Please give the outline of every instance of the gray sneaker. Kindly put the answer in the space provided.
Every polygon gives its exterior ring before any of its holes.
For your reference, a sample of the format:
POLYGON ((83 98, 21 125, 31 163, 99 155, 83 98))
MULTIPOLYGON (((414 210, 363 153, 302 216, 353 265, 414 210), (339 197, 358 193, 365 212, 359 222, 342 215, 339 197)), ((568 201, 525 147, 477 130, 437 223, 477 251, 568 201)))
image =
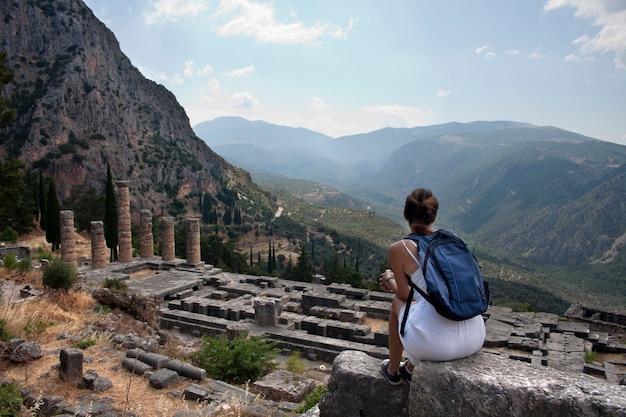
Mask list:
POLYGON ((381 364, 381 372, 383 375, 391 385, 399 385, 402 381, 402 377, 400 373, 391 374, 388 369, 389 362, 390 360, 389 359, 385 359, 381 364))

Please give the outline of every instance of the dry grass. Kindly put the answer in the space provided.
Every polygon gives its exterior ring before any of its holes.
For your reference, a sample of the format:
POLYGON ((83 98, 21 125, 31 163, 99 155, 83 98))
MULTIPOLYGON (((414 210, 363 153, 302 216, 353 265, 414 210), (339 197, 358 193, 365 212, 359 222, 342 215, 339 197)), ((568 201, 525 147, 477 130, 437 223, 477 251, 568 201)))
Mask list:
MULTIPOLYGON (((77 397, 89 391, 77 388, 76 382, 63 382, 58 375, 59 351, 63 348, 72 347, 73 342, 68 339, 57 340, 57 336, 64 332, 75 334, 103 318, 105 314, 93 312, 95 303, 89 294, 71 291, 67 293, 48 293, 40 297, 24 300, 16 303, 5 298, 0 305, 0 317, 7 321, 6 329, 11 333, 30 341, 35 341, 41 345, 43 357, 26 365, 14 364, 7 360, 0 361, 0 373, 8 380, 16 382, 21 386, 29 386, 42 395, 51 394, 64 396, 71 404, 77 402, 77 397)), ((190 381, 183 382, 166 390, 158 390, 151 387, 146 379, 124 370, 120 365, 125 353, 120 351, 112 351, 109 340, 103 337, 96 337, 96 344, 84 351, 85 361, 83 371, 93 368, 99 375, 111 379, 113 387, 101 395, 112 399, 115 408, 120 411, 126 410, 141 416, 171 416, 178 410, 186 408, 197 409, 201 406, 167 394, 172 390, 183 390, 190 381)), ((120 329, 120 333, 130 332, 134 326, 127 321, 119 321, 129 328, 120 329)))

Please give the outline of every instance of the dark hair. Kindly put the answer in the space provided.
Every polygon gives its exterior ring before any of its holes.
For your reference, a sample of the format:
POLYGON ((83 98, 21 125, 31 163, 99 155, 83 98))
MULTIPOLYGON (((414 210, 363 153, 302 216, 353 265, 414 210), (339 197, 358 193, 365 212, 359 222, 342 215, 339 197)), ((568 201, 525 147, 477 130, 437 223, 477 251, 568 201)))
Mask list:
POLYGON ((436 219, 439 203, 437 199, 430 189, 419 188, 414 190, 407 196, 404 209, 404 217, 409 223, 411 227, 427 226, 433 223, 436 219))

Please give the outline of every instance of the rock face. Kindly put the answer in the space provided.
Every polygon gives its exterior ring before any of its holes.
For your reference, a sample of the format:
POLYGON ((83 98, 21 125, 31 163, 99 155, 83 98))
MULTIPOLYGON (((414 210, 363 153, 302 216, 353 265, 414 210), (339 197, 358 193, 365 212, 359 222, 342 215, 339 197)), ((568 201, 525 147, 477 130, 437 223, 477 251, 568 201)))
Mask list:
POLYGON ((319 403, 320 417, 371 417, 384 415, 485 417, 506 415, 531 417, 560 416, 626 416, 626 389, 583 374, 568 373, 502 358, 495 354, 482 351, 465 359, 451 362, 422 362, 416 366, 411 384, 389 385, 379 371, 380 360, 356 351, 345 351, 336 358, 328 387, 329 391, 319 403))
POLYGON ((186 114, 172 93, 162 86, 144 78, 121 51, 115 37, 81 0, 45 0, 34 2, 6 0, 0 3, 0 14, 4 16, 0 31, 8 66, 14 73, 14 78, 1 92, 17 111, 17 119, 0 134, 0 151, 10 152, 25 163, 27 169, 40 169, 55 179, 61 202, 81 183, 104 195, 107 163, 111 168, 114 178, 130 180, 133 220, 138 223, 140 208, 160 210, 176 199, 208 193, 214 197, 226 186, 240 186, 244 193, 250 193, 257 203, 271 205, 267 199, 252 183, 248 174, 233 167, 215 153, 193 132, 186 114))

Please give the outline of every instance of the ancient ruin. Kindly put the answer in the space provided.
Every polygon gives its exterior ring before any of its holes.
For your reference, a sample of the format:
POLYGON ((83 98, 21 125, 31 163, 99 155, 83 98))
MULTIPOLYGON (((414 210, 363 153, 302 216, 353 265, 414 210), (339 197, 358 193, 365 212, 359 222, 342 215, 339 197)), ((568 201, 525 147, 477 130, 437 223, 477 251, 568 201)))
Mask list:
MULTIPOLYGON (((385 322, 388 316, 392 294, 355 288, 345 284, 322 285, 320 279, 312 278, 310 283, 295 282, 267 276, 250 276, 225 272, 200 260, 200 224, 197 218, 187 219, 187 259, 175 259, 174 218, 162 218, 161 256, 154 256, 151 214, 147 209, 141 212, 140 257, 132 258, 132 248, 122 247, 131 243, 127 181, 118 181, 120 200, 120 228, 130 233, 120 238, 120 261, 106 264, 106 248, 103 242, 102 222, 92 222, 92 264, 79 267, 80 276, 86 281, 98 283, 108 279, 118 279, 126 282, 131 293, 151 298, 160 308, 154 322, 161 327, 196 337, 226 335, 229 339, 242 334, 265 336, 269 341, 275 341, 286 355, 296 350, 308 359, 330 363, 346 352, 357 351, 378 361, 388 355, 388 330, 385 322), (130 278, 141 271, 152 271, 137 278, 130 278)), ((484 362, 491 355, 498 358, 498 366, 504 368, 502 360, 526 364, 539 370, 548 370, 566 375, 587 374, 614 386, 625 384, 626 366, 626 346, 623 342, 626 329, 626 317, 572 307, 564 319, 552 313, 514 312, 509 308, 491 306, 483 316, 486 324, 487 334, 480 360, 484 362), (615 354, 600 362, 584 360, 589 352, 615 354)), ((72 244, 68 238, 74 235, 66 231, 63 245, 67 259, 71 260, 72 244)), ((129 358, 124 365, 127 369, 132 365, 133 372, 141 371, 136 360, 129 358)), ((71 222, 73 231, 73 212, 62 214, 67 228, 71 222)), ((164 378, 175 375, 170 371, 164 378)))

